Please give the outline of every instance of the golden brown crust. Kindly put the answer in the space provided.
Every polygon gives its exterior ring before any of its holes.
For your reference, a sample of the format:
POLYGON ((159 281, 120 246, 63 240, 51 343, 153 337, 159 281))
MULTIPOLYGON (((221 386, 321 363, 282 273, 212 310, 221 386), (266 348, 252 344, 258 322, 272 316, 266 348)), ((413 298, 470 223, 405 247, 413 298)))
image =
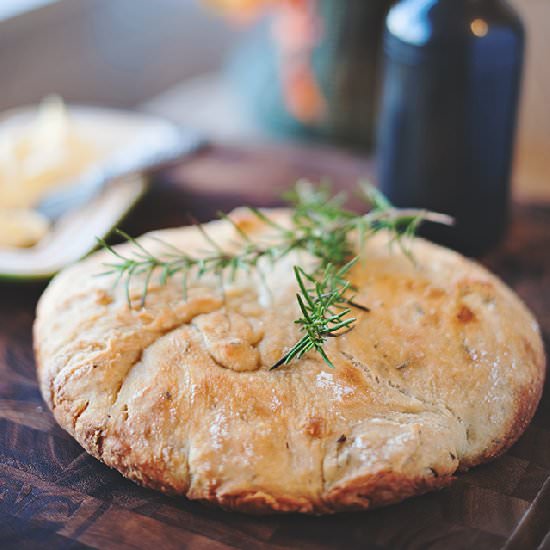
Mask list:
MULTIPOLYGON (((106 257, 102 252, 60 274, 41 298, 35 328, 35 348, 41 392, 59 423, 91 454, 138 483, 154 489, 250 513, 290 512, 323 513, 376 507, 449 485, 455 473, 499 456, 520 436, 535 412, 544 382, 545 358, 537 324, 520 300, 488 271, 454 253, 417 239, 412 246, 418 265, 387 249, 387 235, 380 235, 368 242, 364 252, 369 261, 357 264, 350 276, 358 289, 356 300, 368 306, 370 313, 359 312, 355 330, 328 343, 326 350, 336 366, 332 371, 314 354, 274 372, 269 369, 299 337, 292 265, 311 261, 306 256, 290 257, 265 271, 267 277, 242 277, 227 285, 222 299, 215 278, 193 283, 184 301, 178 280, 161 286, 154 283, 145 308, 139 308, 139 281, 131 291, 134 307, 128 309, 122 289, 111 291, 111 280, 95 277, 106 257)), ((163 231, 161 237, 193 254, 206 247, 195 229, 163 231)), ((255 239, 265 239, 270 229, 240 211, 233 218, 255 239)), ((221 246, 230 247, 235 240, 231 225, 217 221, 206 228, 221 246)), ((141 242, 158 253, 162 248, 157 241, 145 235, 141 242)), ((285 212, 272 212, 284 224, 285 212)))
POLYGON ((516 442, 526 429, 535 414, 538 404, 542 396, 544 384, 544 375, 546 368, 544 357, 543 355, 539 365, 539 369, 542 374, 541 383, 534 383, 532 387, 523 390, 519 392, 515 400, 515 413, 512 419, 508 425, 504 435, 494 439, 491 446, 477 457, 467 460, 462 461, 459 467, 460 471, 466 471, 471 468, 495 459, 505 453, 516 442))

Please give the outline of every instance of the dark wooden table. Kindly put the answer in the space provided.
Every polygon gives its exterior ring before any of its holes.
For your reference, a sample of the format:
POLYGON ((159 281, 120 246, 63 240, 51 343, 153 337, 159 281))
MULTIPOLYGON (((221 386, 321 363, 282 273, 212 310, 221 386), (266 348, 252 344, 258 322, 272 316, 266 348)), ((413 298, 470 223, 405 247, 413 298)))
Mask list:
MULTIPOLYGON (((523 549, 550 548, 550 398, 548 386, 535 419, 519 442, 503 458, 461 476, 451 488, 371 512, 316 518, 295 516, 253 517, 229 513, 142 489, 87 455, 77 443, 58 427, 43 402, 36 383, 31 334, 36 302, 44 286, 37 285, 0 285, 0 548, 78 548, 88 546, 102 548, 326 548, 491 549, 503 547, 523 549)), ((371 165, 348 154, 315 150, 294 151, 282 148, 257 151, 216 147, 166 174, 126 221, 123 228, 135 234, 154 228, 186 223, 187 212, 206 220, 221 208, 226 210, 243 203, 276 204, 279 191, 299 176, 330 176, 338 185, 349 186, 360 176, 370 173, 371 165)), ((515 205, 513 222, 507 242, 484 262, 514 288, 533 310, 541 323, 547 351, 550 343, 550 205, 515 205)))

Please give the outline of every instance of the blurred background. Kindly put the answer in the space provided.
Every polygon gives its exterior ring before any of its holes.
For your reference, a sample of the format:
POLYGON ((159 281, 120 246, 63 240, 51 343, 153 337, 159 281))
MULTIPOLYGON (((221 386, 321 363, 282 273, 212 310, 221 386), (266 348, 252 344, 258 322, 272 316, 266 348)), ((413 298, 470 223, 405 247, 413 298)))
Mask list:
MULTIPOLYGON (((196 0, 31 0, 1 0, 0 5, 0 110, 37 102, 48 94, 57 93, 68 101, 148 111, 196 128, 219 140, 247 142, 293 139, 307 140, 310 136, 296 132, 266 131, 257 113, 250 109, 251 98, 247 95, 256 84, 248 85, 245 74, 238 80, 239 66, 257 64, 256 71, 269 71, 261 59, 239 59, 238 45, 266 29, 261 21, 248 24, 255 14, 253 9, 229 10, 196 0)), ((514 176, 515 195, 527 199, 547 198, 550 173, 550 116, 548 108, 550 97, 550 2, 546 0, 514 0, 512 3, 523 20, 527 33, 527 48, 514 176)), ((307 95, 311 106, 314 91, 307 88, 299 93, 307 95)), ((378 27, 367 31, 378 41, 378 27)), ((370 100, 363 95, 363 104, 370 105, 370 100)), ((362 60, 369 64, 368 56, 361 56, 362 60)), ((258 93, 269 93, 269 87, 258 93)), ((305 35, 299 28, 295 34, 305 35)))
MULTIPOLYGON (((0 0, 0 486, 0 548, 109 547, 180 546, 229 543, 261 547, 396 547, 400 541, 414 548, 522 548, 549 547, 550 403, 548 387, 532 427, 513 450, 493 465, 470 473, 452 489, 378 512, 329 518, 241 520, 236 516, 142 492, 69 443, 46 411, 36 381, 31 335, 37 300, 51 276, 96 248, 101 237, 114 244, 124 239, 115 226, 130 235, 209 220, 242 205, 265 207, 281 205, 281 195, 298 179, 330 180, 337 190, 349 190, 348 206, 364 213, 366 206, 356 191, 360 178, 377 183, 396 206, 422 207, 450 214, 457 222, 452 228, 421 226, 422 234, 478 258, 517 292, 538 319, 550 358, 550 0, 0 0)), ((473 298, 485 281, 461 280, 457 300, 473 298)), ((473 324, 463 330, 465 352, 468 338, 485 333, 473 324)), ((91 301, 95 283, 86 277, 81 286, 91 301)), ((98 292, 97 303, 110 304, 110 296, 98 292)), ((140 324, 155 315, 137 311, 140 324)), ((419 293, 425 279, 419 266, 419 293)), ((489 310, 496 305, 481 295, 489 310)))

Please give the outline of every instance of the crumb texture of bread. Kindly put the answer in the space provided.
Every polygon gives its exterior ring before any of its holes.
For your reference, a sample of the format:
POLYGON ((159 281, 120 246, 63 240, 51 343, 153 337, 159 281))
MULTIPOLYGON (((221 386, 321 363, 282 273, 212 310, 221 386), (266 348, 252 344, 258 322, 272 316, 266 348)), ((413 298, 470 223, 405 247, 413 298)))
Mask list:
MULTIPOLYGON (((300 337, 293 265, 312 265, 306 254, 292 254, 273 265, 261 265, 262 274, 241 275, 225 284, 221 294, 217 277, 190 279, 186 300, 178 277, 162 285, 153 277, 145 306, 139 304, 144 281, 137 276, 130 290, 132 308, 128 306, 125 291, 108 277, 97 277, 111 257, 102 251, 58 274, 40 299, 33 333, 41 391, 57 421, 91 454, 143 486, 249 513, 297 512, 317 514, 374 508, 449 485, 456 473, 499 456, 516 441, 532 418, 541 395, 546 370, 543 346, 537 322, 516 295, 483 267, 451 251, 416 238, 411 246, 416 262, 388 247, 388 234, 379 234, 367 242, 349 277, 357 289, 355 301, 369 308, 369 312, 356 311, 357 323, 350 333, 328 341, 325 348, 335 367, 331 369, 313 352, 274 372, 269 369, 300 337)), ((156 254, 164 253, 159 238, 193 255, 208 247, 197 228, 180 228, 142 236, 139 242, 156 254)), ((240 209, 231 216, 252 240, 269 240, 272 229, 240 209)), ((217 245, 229 250, 238 242, 235 228, 224 220, 204 226, 217 245)), ((267 211, 282 224, 289 222, 286 210, 267 211)), ((130 253, 129 244, 118 249, 130 253)))

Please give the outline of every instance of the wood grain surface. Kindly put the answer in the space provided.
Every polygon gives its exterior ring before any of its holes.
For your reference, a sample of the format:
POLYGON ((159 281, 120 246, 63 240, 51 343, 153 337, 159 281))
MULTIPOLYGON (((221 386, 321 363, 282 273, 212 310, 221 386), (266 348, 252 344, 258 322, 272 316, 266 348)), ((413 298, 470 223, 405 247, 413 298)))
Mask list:
MULTIPOLYGON (((451 488, 371 512, 317 518, 296 516, 254 517, 220 511, 179 498, 172 498, 138 487, 86 454, 76 442, 57 426, 42 400, 36 382, 31 333, 36 302, 44 287, 37 285, 0 285, 0 548, 214 548, 321 548, 494 549, 504 547, 515 549, 550 548, 550 396, 547 388, 536 417, 524 436, 507 454, 496 461, 460 476, 451 488)), ((328 176, 339 186, 351 186, 357 177, 370 173, 371 165, 350 155, 331 151, 278 148, 247 150, 215 147, 158 178, 150 193, 123 225, 133 235, 154 228, 186 223, 188 211, 201 219, 209 219, 219 209, 228 210, 242 203, 264 205, 276 203, 279 192, 299 176, 328 176)), ((550 207, 533 204, 514 205, 513 221, 506 243, 483 262, 500 275, 528 303, 541 323, 547 351, 550 343, 550 207)))

